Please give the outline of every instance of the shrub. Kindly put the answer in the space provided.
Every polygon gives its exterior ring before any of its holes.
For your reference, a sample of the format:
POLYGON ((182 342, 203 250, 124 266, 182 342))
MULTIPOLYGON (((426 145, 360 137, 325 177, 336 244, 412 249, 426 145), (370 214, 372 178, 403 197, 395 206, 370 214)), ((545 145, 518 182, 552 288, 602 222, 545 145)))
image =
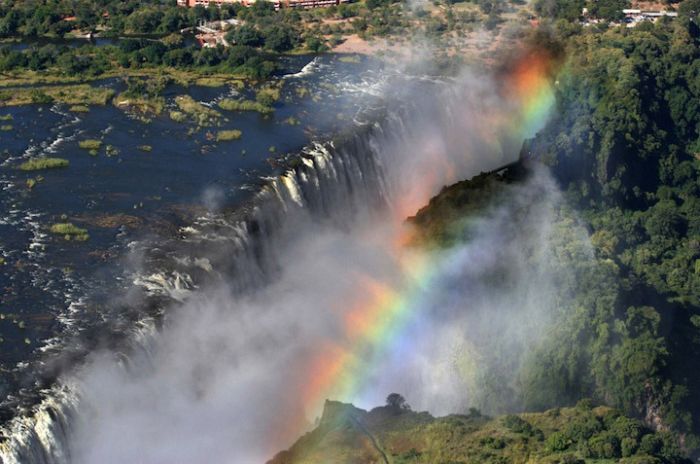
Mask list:
POLYGON ((263 105, 268 106, 272 106, 280 98, 280 90, 277 88, 265 87, 258 90, 256 94, 256 98, 257 102, 263 105))
POLYGON ((79 142, 79 146, 80 148, 92 151, 93 150, 99 150, 102 144, 102 141, 94 139, 87 139, 79 142))
MULTIPOLYGON (((190 95, 182 95, 175 98, 175 102, 181 112, 194 117, 194 118, 200 126, 211 125, 221 116, 218 112, 196 101, 190 95)), ((171 118, 173 117, 173 113, 171 111, 171 118)))
POLYGON ((579 458, 572 454, 565 454, 559 456, 553 457, 549 457, 543 460, 543 464, 585 464, 585 461, 579 458))
POLYGON ((274 112, 273 108, 258 101, 246 100, 223 99, 218 104, 220 108, 230 111, 256 111, 262 114, 268 114, 274 112))
POLYGON ((86 229, 79 228, 71 223, 55 223, 50 228, 50 233, 58 235, 63 235, 64 239, 67 240, 85 241, 89 239, 89 236, 86 229))
POLYGON ((242 134, 241 130, 233 129, 231 130, 226 130, 218 131, 216 137, 216 142, 223 141, 228 141, 241 139, 242 134))
POLYGON ((203 77, 196 80, 196 85, 201 86, 214 88, 223 86, 227 83, 224 79, 215 77, 203 77))
POLYGON ((170 111, 169 115, 171 120, 172 120, 179 123, 185 122, 187 119, 187 117, 185 113, 178 111, 170 111))
POLYGON ((591 416, 587 417, 578 418, 567 425, 564 431, 569 438, 575 442, 585 441, 603 429, 602 424, 594 417, 591 416))
POLYGON ((661 460, 655 457, 649 456, 635 456, 631 457, 624 458, 619 461, 619 464, 662 464, 661 460))
POLYGON ((611 459, 620 457, 620 443, 617 437, 607 431, 606 433, 601 433, 591 438, 588 442, 590 453, 590 457, 598 459, 611 459))
POLYGON ((415 448, 411 448, 408 452, 406 452, 399 456, 400 459, 405 460, 415 460, 420 458, 421 454, 421 453, 416 450, 415 448))
POLYGON ((504 439, 500 437, 486 437, 480 440, 481 445, 494 449, 502 449, 506 447, 506 443, 504 439))
POLYGON ((579 400, 576 405, 576 408, 580 410, 585 411, 592 410, 593 406, 593 401, 589 398, 586 398, 579 400))
POLYGON ((610 428, 611 432, 615 434, 619 439, 632 438, 636 442, 642 434, 642 427, 640 423, 633 419, 621 416, 614 421, 610 428))
POLYGON ((44 169, 50 169, 63 168, 69 166, 69 161, 65 159, 59 158, 34 158, 22 163, 18 168, 23 171, 32 171, 44 169))
POLYGON ((641 454, 656 454, 661 448, 663 444, 661 438, 654 434, 648 434, 641 437, 640 445, 638 451, 641 454))
POLYGON ((33 89, 30 93, 30 98, 32 103, 41 104, 50 104, 54 102, 54 98, 37 89, 33 89))
POLYGON ((634 455, 638 447, 638 443, 636 439, 628 437, 626 437, 621 440, 621 455, 624 457, 628 457, 634 455))
POLYGON ((529 423, 518 416, 514 415, 508 415, 503 418, 503 423, 506 428, 515 433, 524 433, 528 434, 532 431, 532 427, 529 423))
POLYGON ((557 452, 566 450, 568 448, 570 443, 564 433, 560 432, 554 432, 546 439, 545 443, 545 447, 548 451, 553 452, 557 452))

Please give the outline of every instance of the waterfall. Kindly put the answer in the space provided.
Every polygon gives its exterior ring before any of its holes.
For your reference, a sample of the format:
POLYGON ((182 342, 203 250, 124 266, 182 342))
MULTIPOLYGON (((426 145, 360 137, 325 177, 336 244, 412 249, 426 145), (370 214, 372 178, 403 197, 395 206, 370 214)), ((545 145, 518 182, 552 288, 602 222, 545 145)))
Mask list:
MULTIPOLYGON (((146 260, 156 264, 152 272, 140 272, 132 277, 134 285, 140 287, 153 300, 165 299, 168 303, 160 303, 162 307, 183 302, 191 292, 204 285, 210 285, 218 279, 227 279, 238 292, 248 292, 264 283, 275 272, 273 250, 284 222, 295 215, 309 214, 332 219, 334 209, 344 207, 359 208, 358 203, 370 202, 379 205, 386 194, 381 184, 381 170, 369 141, 382 133, 382 123, 374 123, 360 129, 345 142, 340 142, 340 151, 335 148, 337 142, 314 143, 305 148, 279 176, 271 179, 263 186, 251 203, 236 211, 201 216, 180 230, 177 238, 161 243, 146 260)), ((42 393, 43 400, 28 414, 13 419, 0 430, 0 463, 5 464, 67 464, 71 462, 68 440, 71 422, 79 407, 79 392, 74 384, 60 383, 42 393)), ((157 324, 147 318, 134 327, 127 347, 119 351, 146 351, 151 340, 157 333, 157 324)))
MULTIPOLYGON (((438 182, 457 181, 467 174, 496 167, 507 162, 502 153, 479 165, 475 157, 451 155, 482 149, 476 141, 480 126, 461 127, 462 122, 454 114, 465 101, 465 94, 475 113, 481 113, 479 95, 487 90, 471 83, 473 89, 433 93, 421 100, 392 104, 372 121, 329 141, 312 143, 291 159, 280 174, 268 180, 250 202, 232 211, 205 214, 178 230, 177 235, 156 244, 143 244, 145 269, 134 273, 131 280, 144 294, 142 317, 128 331, 129 335, 116 350, 119 354, 116 361, 128 369, 135 353, 146 353, 158 333, 161 320, 193 293, 225 282, 234 294, 245 295, 274 280, 279 267, 275 250, 286 243, 294 231, 295 221, 306 220, 329 222, 341 228, 348 226, 359 217, 385 214, 397 205, 397 199, 411 196, 415 185, 427 184, 420 178, 429 171, 444 168, 447 174, 436 177, 438 182), (433 151, 439 155, 438 163, 421 155, 433 151), (448 159, 454 164, 445 168, 439 163, 448 159)), ((28 413, 11 420, 0 432, 0 459, 3 464, 71 463, 69 442, 72 422, 80 407, 80 392, 69 371, 51 388, 42 393, 43 400, 28 413)), ((430 194, 434 194, 444 184, 428 185, 430 194)), ((80 370, 80 362, 74 369, 80 370)))
POLYGON ((31 416, 18 417, 12 420, 3 431, 5 441, 0 444, 0 456, 3 464, 23 464, 27 463, 46 464, 66 464, 70 462, 68 448, 68 436, 71 418, 77 411, 78 398, 73 389, 67 386, 56 386, 46 393, 44 401, 36 408, 31 416))

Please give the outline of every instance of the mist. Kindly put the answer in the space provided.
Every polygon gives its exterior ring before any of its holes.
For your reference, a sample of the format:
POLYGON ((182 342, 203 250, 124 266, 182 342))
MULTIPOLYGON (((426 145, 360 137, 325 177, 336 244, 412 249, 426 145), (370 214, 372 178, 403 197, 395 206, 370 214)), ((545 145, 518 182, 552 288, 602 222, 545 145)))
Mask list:
MULTIPOLYGON (((537 169, 526 183, 507 188, 503 198, 473 221, 462 244, 443 250, 404 243, 412 226, 405 221, 444 186, 515 160, 524 134, 512 131, 518 117, 517 107, 499 91, 499 83, 489 76, 468 70, 454 82, 403 88, 399 98, 410 102, 410 110, 400 115, 401 133, 386 133, 372 141, 376 150, 381 201, 369 201, 359 188, 333 202, 331 211, 321 215, 292 193, 273 243, 274 271, 259 288, 243 293, 236 290, 234 274, 190 294, 183 303, 169 308, 163 328, 146 349, 117 359, 109 352, 94 354, 77 376, 65 380, 81 392, 81 414, 72 433, 71 454, 75 463, 119 463, 264 462, 312 427, 327 397, 367 408, 381 405, 389 392, 400 392, 414 408, 438 415, 466 411, 470 406, 494 413, 518 409, 518 371, 528 350, 540 342, 556 308, 551 289, 551 267, 531 268, 531 256, 557 259, 549 254, 552 222, 561 201, 557 187, 544 169, 537 169), (327 381, 322 382, 316 361, 339 351, 345 360, 327 381), (363 307, 381 307, 385 293, 402 302, 399 317, 364 312, 363 307), (386 329, 371 335, 373 323, 386 329), (502 389, 485 391, 495 381, 502 389)), ((218 207, 218 196, 207 192, 205 199, 218 207)), ((334 196, 320 187, 319 195, 334 196)))

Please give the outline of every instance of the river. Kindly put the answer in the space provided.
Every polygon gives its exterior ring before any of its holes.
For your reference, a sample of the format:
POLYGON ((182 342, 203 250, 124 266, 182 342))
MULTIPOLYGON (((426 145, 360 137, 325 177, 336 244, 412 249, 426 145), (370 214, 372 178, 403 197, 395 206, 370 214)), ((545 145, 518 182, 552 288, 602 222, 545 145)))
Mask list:
MULTIPOLYGON (((176 237, 181 228, 205 212, 239 208, 266 180, 279 174, 282 167, 305 145, 361 123, 363 110, 373 106, 385 80, 377 64, 366 60, 343 60, 330 55, 315 58, 308 56, 283 58, 284 71, 276 78, 284 80, 283 92, 273 115, 264 116, 255 112, 223 112, 222 126, 197 129, 193 123, 176 123, 165 113, 146 123, 111 105, 90 107, 89 113, 72 113, 63 105, 35 105, 0 109, 0 115, 12 129, 0 132, 0 255, 5 263, 0 268, 0 380, 0 423, 27 412, 38 402, 42 389, 50 387, 58 374, 96 346, 107 343, 124 327, 143 316, 115 310, 109 302, 112 295, 133 292, 139 249, 150 249, 163 237, 176 237), (29 172, 16 169, 26 159, 43 156, 66 158, 71 163, 68 168, 29 172), (88 241, 69 241, 48 231, 52 223, 70 222, 89 231, 88 241), (211 139, 218 129, 241 129, 241 140, 218 142, 211 139), (77 145, 84 139, 99 139, 104 143, 97 157, 77 145), (29 178, 38 181, 31 189, 27 184, 29 178), (109 156, 104 149, 108 144, 114 148, 109 156)), ((164 91, 168 108, 173 108, 176 95, 188 94, 198 101, 213 108, 221 98, 240 96, 234 88, 184 87, 173 85, 164 91)), ((120 89, 123 85, 118 79, 98 83, 120 89)), ((141 278, 142 286, 157 285, 141 278)))

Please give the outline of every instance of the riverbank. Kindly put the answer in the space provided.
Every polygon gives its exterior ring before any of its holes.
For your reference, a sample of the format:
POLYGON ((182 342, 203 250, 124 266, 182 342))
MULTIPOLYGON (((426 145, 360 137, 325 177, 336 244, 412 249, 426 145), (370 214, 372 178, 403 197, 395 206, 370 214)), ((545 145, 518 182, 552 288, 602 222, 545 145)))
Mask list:
POLYGON ((64 85, 29 87, 0 90, 0 107, 11 106, 18 106, 32 104, 41 104, 60 103, 68 105, 105 105, 111 100, 115 93, 112 89, 101 87, 94 87, 87 84, 79 84, 75 85, 64 85))
MULTIPOLYGON (((229 86, 239 91, 264 83, 270 79, 256 80, 242 73, 218 72, 205 68, 199 69, 158 66, 158 67, 126 68, 112 69, 98 75, 69 76, 53 70, 41 72, 26 70, 0 73, 0 107, 17 106, 30 104, 55 102, 73 105, 103 105, 110 102, 115 93, 104 88, 103 82, 118 79, 141 79, 154 80, 158 79, 188 88, 192 86, 217 87, 229 86)), ((435 53, 435 49, 426 43, 380 38, 370 40, 363 38, 356 34, 352 34, 324 55, 338 55, 340 60, 359 60, 358 55, 369 57, 391 64, 419 61, 435 53)), ((484 52, 483 48, 473 46, 450 52, 451 55, 472 61, 481 60, 480 53, 484 52)), ((297 57, 298 53, 280 54, 277 59, 297 57)), ((490 42, 494 43, 494 37, 490 37, 490 42)))
POLYGON ((242 74, 217 72, 206 69, 187 69, 172 67, 146 67, 144 68, 123 68, 113 69, 98 75, 67 76, 57 72, 39 72, 28 70, 0 73, 0 88, 6 88, 41 85, 72 84, 78 84, 116 78, 167 78, 180 85, 187 86, 194 84, 200 85, 221 86, 229 84, 239 86, 252 79, 242 74))
POLYGON ((46 85, 84 84, 112 78, 166 78, 184 86, 206 81, 216 86, 251 81, 266 81, 276 74, 275 66, 281 58, 306 54, 318 55, 324 53, 365 55, 380 59, 392 64, 430 58, 444 59, 457 58, 465 62, 489 61, 502 42, 522 37, 523 28, 531 28, 532 13, 526 5, 512 5, 495 18, 487 18, 477 5, 469 4, 442 5, 428 4, 408 8, 399 4, 376 5, 360 2, 343 8, 318 10, 303 13, 302 18, 291 19, 283 12, 275 13, 275 21, 282 37, 278 40, 266 36, 271 18, 262 13, 249 15, 242 26, 230 29, 232 47, 200 48, 192 45, 179 33, 156 37, 120 37, 113 42, 99 44, 87 41, 65 47, 65 39, 50 39, 46 42, 12 42, 17 46, 6 49, 6 57, 0 61, 0 88, 46 85), (244 33, 243 27, 252 32, 249 38, 244 33), (295 39, 296 35, 303 35, 303 40, 295 39))

